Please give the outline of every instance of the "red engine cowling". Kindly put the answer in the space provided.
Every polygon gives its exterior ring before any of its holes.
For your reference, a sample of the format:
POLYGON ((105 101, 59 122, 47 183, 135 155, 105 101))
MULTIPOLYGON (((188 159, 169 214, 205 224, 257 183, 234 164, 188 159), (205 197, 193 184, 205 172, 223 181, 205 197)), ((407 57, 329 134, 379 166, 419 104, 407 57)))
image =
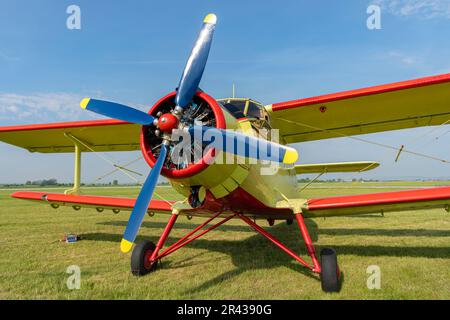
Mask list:
MULTIPOLYGON (((223 111, 215 99, 203 92, 197 92, 193 99, 192 108, 186 109, 180 122, 184 125, 197 124, 201 121, 203 125, 224 129, 226 128, 226 123, 223 111)), ((204 154, 203 158, 195 163, 190 163, 182 167, 178 164, 171 163, 170 156, 163 167, 161 174, 165 177, 171 179, 181 179, 190 177, 199 173, 208 167, 210 160, 214 155, 214 149, 204 154)), ((159 154, 160 146, 162 142, 162 138, 160 134, 155 133, 156 128, 153 126, 143 126, 140 139, 143 155, 148 164, 153 167, 159 154)), ((173 92, 158 100, 148 113, 155 117, 159 115, 167 114, 171 112, 175 106, 175 101, 176 92, 173 92)))

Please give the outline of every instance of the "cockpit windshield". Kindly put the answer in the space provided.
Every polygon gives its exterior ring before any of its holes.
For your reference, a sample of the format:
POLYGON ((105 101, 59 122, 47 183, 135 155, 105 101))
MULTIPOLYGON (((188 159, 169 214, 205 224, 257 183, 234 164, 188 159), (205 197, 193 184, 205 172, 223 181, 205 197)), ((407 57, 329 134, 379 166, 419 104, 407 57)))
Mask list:
POLYGON ((262 113, 261 111, 262 105, 250 99, 235 98, 231 99, 225 99, 217 100, 237 119, 246 117, 249 118, 256 118, 258 119, 262 117, 262 113))
POLYGON ((236 101, 228 100, 226 101, 220 101, 225 108, 236 118, 244 118, 245 116, 244 114, 246 102, 245 100, 240 101, 236 101))

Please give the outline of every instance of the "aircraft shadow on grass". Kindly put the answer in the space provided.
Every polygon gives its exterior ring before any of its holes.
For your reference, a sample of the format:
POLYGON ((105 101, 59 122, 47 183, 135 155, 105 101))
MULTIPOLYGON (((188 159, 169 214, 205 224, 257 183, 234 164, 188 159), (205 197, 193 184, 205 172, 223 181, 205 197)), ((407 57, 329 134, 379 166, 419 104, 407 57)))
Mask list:
MULTIPOLYGON (((225 224, 220 226, 217 230, 227 231, 246 232, 252 232, 254 231, 247 226, 243 225, 242 226, 238 225, 227 225, 225 224)), ((146 221, 142 223, 141 228, 163 229, 167 224, 167 222, 146 221)), ((101 222, 97 224, 104 225, 117 226, 126 227, 128 221, 109 221, 105 222, 101 222)), ((194 223, 185 223, 177 221, 173 229, 185 229, 192 230, 194 223)))
POLYGON ((320 229, 319 234, 330 235, 353 235, 376 236, 405 237, 450 237, 450 230, 441 230, 419 229, 382 229, 358 228, 352 229, 342 228, 323 228, 325 229, 320 229))
MULTIPOLYGON (((246 272, 260 268, 265 269, 274 268, 282 266, 287 267, 306 276, 319 280, 318 276, 306 269, 259 234, 244 239, 236 240, 223 240, 205 239, 200 238, 187 245, 191 248, 202 249, 226 254, 230 256, 235 269, 225 272, 188 291, 191 293, 203 290, 246 272)), ((317 255, 323 247, 333 247, 339 255, 375 256, 405 257, 450 258, 450 250, 445 247, 413 247, 370 245, 336 245, 329 243, 316 246, 317 255)), ((313 242, 317 242, 318 234, 337 235, 371 235, 404 236, 428 236, 445 237, 450 236, 450 231, 440 230, 432 230, 384 229, 380 230, 362 229, 323 229, 319 230, 317 225, 313 220, 307 219, 307 225, 313 242)), ((306 261, 310 260, 296 224, 289 226, 284 223, 280 223, 272 227, 265 229, 294 251, 300 254, 306 261)), ((163 268, 181 268, 199 264, 191 261, 197 257, 207 253, 201 253, 181 261, 170 257, 163 260, 163 268)), ((80 235, 86 240, 120 242, 122 235, 109 233, 89 233, 80 235)), ((222 230, 235 231, 252 231, 248 226, 221 226, 222 230)), ((163 228, 166 223, 156 222, 145 222, 143 228, 163 228)), ((153 236, 138 236, 136 242, 147 240, 158 242, 159 235, 153 236)), ((192 229, 193 225, 180 223, 173 228, 192 229)), ((106 222, 101 224, 110 225, 125 226, 127 222, 106 222)), ((165 245, 173 244, 178 239, 169 237, 165 245)))

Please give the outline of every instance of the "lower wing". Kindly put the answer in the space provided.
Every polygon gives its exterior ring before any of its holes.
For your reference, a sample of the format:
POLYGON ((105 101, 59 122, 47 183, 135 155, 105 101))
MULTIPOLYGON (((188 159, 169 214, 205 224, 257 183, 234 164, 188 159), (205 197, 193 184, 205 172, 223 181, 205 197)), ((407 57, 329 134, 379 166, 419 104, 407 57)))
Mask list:
MULTIPOLYGON (((11 196, 18 199, 28 200, 50 204, 53 208, 57 208, 60 206, 71 206, 78 211, 81 207, 94 208, 98 211, 102 211, 105 209, 110 209, 116 212, 123 210, 126 211, 131 211, 135 204, 136 199, 114 197, 98 196, 70 195, 50 193, 40 192, 19 191, 12 194, 11 196)), ((149 205, 148 212, 151 213, 172 213, 172 205, 176 202, 174 201, 152 200, 149 205)))
MULTIPOLYGON (((82 195, 69 195, 56 193, 52 193, 28 191, 19 191, 10 195, 14 198, 23 200, 27 200, 43 204, 47 204, 56 209, 62 206, 66 206, 71 207, 76 210, 83 208, 95 209, 99 212, 106 210, 111 210, 115 213, 122 211, 132 211, 135 205, 136 199, 132 198, 82 195)), ((151 200, 147 212, 151 217, 155 214, 170 214, 174 213, 190 217, 196 216, 203 217, 210 217, 217 212, 210 209, 198 208, 193 208, 185 201, 151 200)), ((231 215, 232 211, 223 212, 224 215, 231 215)))
MULTIPOLYGON (((450 211, 450 186, 443 187, 413 190, 389 192, 333 197, 310 199, 305 202, 295 198, 302 203, 301 210, 305 217, 327 217, 390 212, 395 211, 415 210, 435 208, 443 208, 450 211)), ((38 192, 21 191, 11 194, 14 198, 50 204, 54 208, 61 206, 70 206, 77 210, 82 207, 95 208, 99 212, 109 208, 115 212, 122 211, 131 211, 135 204, 135 199, 99 196, 72 195, 38 192)), ((149 205, 148 214, 163 213, 170 214, 175 210, 178 214, 193 216, 209 216, 215 212, 207 209, 194 209, 183 202, 152 200, 149 205)), ((277 219, 286 219, 287 215, 273 214, 270 218, 277 219)), ((282 207, 287 208, 290 207, 286 202, 282 207)))
POLYGON ((413 190, 356 195, 312 199, 308 200, 303 211, 306 217, 318 217, 339 216, 360 214, 381 213, 395 211, 415 210, 435 208, 443 208, 450 211, 450 186, 447 187, 443 187, 413 190))

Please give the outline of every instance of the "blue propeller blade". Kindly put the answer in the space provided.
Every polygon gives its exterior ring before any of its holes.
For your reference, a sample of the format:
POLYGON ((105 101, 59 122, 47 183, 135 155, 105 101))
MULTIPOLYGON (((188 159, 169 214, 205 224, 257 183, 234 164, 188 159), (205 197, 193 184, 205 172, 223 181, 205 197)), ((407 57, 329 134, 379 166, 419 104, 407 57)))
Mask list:
POLYGON ((211 146, 220 149, 225 152, 248 158, 253 158, 259 160, 267 160, 280 163, 289 164, 295 163, 298 159, 298 152, 293 148, 263 139, 247 135, 240 132, 229 130, 225 130, 203 126, 193 126, 188 130, 193 138, 199 135, 195 133, 199 129, 202 138, 205 143, 211 142, 211 146), (220 142, 216 140, 220 138, 220 142))
POLYGON ((161 146, 161 151, 157 161, 146 180, 141 190, 131 214, 121 243, 121 252, 129 252, 131 249, 146 213, 154 191, 163 165, 165 161, 167 153, 167 148, 163 143, 161 146))
POLYGON ((112 118, 143 125, 148 125, 152 124, 155 118, 148 114, 139 110, 123 105, 111 102, 93 99, 85 98, 80 102, 80 106, 84 109, 106 116, 112 118))
POLYGON ((213 14, 209 14, 204 18, 204 23, 188 59, 183 73, 179 83, 177 94, 174 102, 179 106, 183 108, 187 107, 198 89, 206 64, 208 57, 217 20, 217 17, 213 14))

